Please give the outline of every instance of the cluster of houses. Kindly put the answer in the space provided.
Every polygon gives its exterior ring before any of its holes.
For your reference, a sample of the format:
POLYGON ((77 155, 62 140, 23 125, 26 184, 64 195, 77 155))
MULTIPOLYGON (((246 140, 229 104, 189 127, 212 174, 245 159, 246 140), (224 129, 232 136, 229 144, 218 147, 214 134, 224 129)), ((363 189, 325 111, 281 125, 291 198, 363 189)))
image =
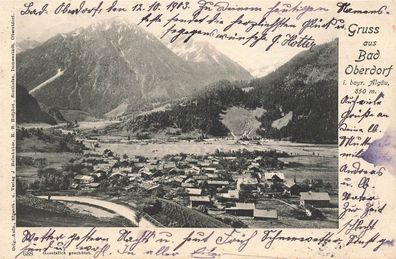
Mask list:
POLYGON ((302 205, 310 204, 316 207, 327 207, 331 201, 328 193, 311 192, 308 186, 298 184, 295 180, 286 179, 283 173, 275 169, 261 168, 260 163, 261 157, 254 158, 245 169, 233 172, 226 171, 222 165, 228 162, 235 161, 237 157, 226 156, 218 157, 208 155, 199 157, 190 155, 178 155, 170 156, 160 159, 154 158, 134 157, 130 158, 126 157, 122 158, 110 153, 104 153, 87 149, 81 159, 77 162, 86 167, 91 169, 89 174, 77 174, 74 178, 71 188, 82 189, 96 189, 100 187, 104 180, 127 191, 137 186, 149 194, 162 189, 162 198, 170 199, 192 208, 198 208, 203 205, 210 210, 220 211, 230 215, 250 217, 257 219, 276 219, 278 215, 276 209, 264 209, 256 208, 255 202, 258 198, 285 195, 300 195, 302 205))

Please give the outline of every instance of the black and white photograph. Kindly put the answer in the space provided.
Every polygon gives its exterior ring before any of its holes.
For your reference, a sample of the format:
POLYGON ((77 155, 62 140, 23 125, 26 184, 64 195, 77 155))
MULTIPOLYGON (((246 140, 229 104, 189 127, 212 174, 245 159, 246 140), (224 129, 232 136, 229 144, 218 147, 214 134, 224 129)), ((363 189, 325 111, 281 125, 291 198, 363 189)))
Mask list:
POLYGON ((226 41, 202 35, 177 35, 170 29, 148 26, 146 21, 134 21, 121 16, 101 19, 71 19, 17 23, 16 56, 16 227, 147 227, 190 228, 338 228, 339 197, 338 166, 338 39, 328 34, 313 48, 280 48, 267 51, 265 45, 250 47, 234 41, 226 41))

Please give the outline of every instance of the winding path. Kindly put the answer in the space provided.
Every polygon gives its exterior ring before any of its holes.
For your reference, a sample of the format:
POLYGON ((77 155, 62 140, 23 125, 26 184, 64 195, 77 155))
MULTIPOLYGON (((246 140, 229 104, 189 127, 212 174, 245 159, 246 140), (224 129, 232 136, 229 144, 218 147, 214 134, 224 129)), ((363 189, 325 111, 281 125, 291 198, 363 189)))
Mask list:
MULTIPOLYGON (((99 206, 113 211, 129 220, 140 227, 145 228, 153 228, 156 226, 150 222, 142 217, 139 223, 136 220, 136 211, 127 206, 95 198, 91 197, 71 196, 51 196, 51 200, 55 200, 73 202, 79 202, 99 206)), ((39 198, 47 199, 47 196, 36 196, 39 198)))

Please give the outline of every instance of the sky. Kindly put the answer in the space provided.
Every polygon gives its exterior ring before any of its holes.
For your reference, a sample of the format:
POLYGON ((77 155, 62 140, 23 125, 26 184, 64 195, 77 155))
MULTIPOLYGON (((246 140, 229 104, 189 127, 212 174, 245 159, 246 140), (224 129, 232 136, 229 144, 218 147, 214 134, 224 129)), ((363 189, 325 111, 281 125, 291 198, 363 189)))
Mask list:
MULTIPOLYGON (((281 47, 274 48, 270 51, 264 51, 268 44, 263 43, 259 44, 252 48, 244 46, 237 42, 224 41, 207 37, 193 36, 194 40, 209 41, 215 48, 223 53, 249 71, 255 76, 264 76, 289 60, 299 52, 304 50, 300 48, 281 47)), ((17 16, 16 23, 16 32, 17 41, 21 41, 26 39, 30 39, 43 42, 59 33, 66 33, 77 29, 81 27, 85 27, 92 23, 104 20, 108 20, 117 16, 116 15, 104 14, 98 15, 93 18, 87 15, 74 16, 66 15, 53 15, 51 13, 45 16, 17 16)), ((315 36, 317 44, 324 43, 330 41, 336 37, 335 33, 312 31, 312 34, 315 36)), ((161 24, 154 24, 147 28, 143 28, 158 37, 165 31, 161 24)), ((137 23, 138 21, 136 16, 131 15, 125 16, 120 17, 132 23, 137 23)), ((40 1, 36 1, 37 6, 40 7, 40 1)), ((24 6, 20 4, 21 8, 24 6)))

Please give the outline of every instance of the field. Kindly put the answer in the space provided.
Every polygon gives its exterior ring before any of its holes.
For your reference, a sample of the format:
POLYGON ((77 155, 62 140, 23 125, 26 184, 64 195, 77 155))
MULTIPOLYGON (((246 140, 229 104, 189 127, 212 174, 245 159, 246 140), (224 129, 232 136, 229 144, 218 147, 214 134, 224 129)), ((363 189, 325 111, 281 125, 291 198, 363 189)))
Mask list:
POLYGON ((27 138, 26 138, 22 140, 17 140, 17 150, 18 154, 22 152, 57 152, 59 148, 59 142, 53 142, 51 143, 40 140, 35 136, 27 138))
POLYGON ((17 131, 17 139, 16 148, 17 154, 16 159, 17 173, 17 177, 26 182, 30 183, 37 179, 37 175, 39 168, 46 168, 44 167, 60 169, 70 161, 71 159, 79 157, 79 152, 81 152, 84 146, 80 143, 74 140, 73 136, 62 134, 61 131, 54 129, 30 129, 22 128, 17 131))
POLYGON ((293 114, 293 112, 291 111, 284 116, 272 122, 271 126, 272 126, 273 128, 280 129, 288 125, 288 123, 292 120, 293 114))
POLYGON ((59 123, 55 125, 51 125, 46 123, 18 123, 17 125, 17 129, 23 128, 27 129, 36 128, 48 129, 55 128, 60 128, 66 126, 66 123, 59 123))
POLYGON ((302 164, 302 166, 281 169, 286 178, 293 179, 295 176, 298 183, 306 179, 320 179, 331 184, 334 189, 338 189, 338 176, 337 172, 338 164, 338 159, 333 157, 325 156, 294 156, 296 157, 279 158, 279 160, 286 162, 296 162, 302 164))
POLYGON ((101 120, 99 121, 87 121, 79 122, 79 126, 75 128, 78 129, 83 130, 92 129, 102 129, 108 126, 119 122, 120 121, 113 121, 111 120, 107 121, 101 120))
POLYGON ((262 116, 265 110, 261 108, 257 108, 254 110, 250 110, 240 107, 232 107, 227 109, 221 117, 222 118, 221 122, 231 131, 233 135, 240 136, 245 134, 251 136, 255 136, 256 130, 260 128, 261 123, 256 119, 262 116))
POLYGON ((162 143, 164 142, 150 143, 146 142, 132 143, 107 143, 101 142, 99 150, 109 149, 118 154, 126 154, 129 156, 139 155, 147 157, 161 157, 170 154, 177 154, 182 152, 189 154, 203 155, 207 153, 214 153, 215 149, 227 151, 242 149, 246 149, 251 151, 256 150, 274 150, 274 149, 294 155, 312 157, 313 152, 318 153, 322 156, 331 157, 337 161, 336 157, 338 156, 337 145, 305 144, 288 142, 286 141, 262 141, 238 142, 234 140, 226 139, 209 139, 202 142, 194 142, 186 141, 170 142, 162 143))
POLYGON ((94 121, 99 120, 88 113, 80 110, 74 110, 60 109, 60 111, 63 117, 68 121, 74 122, 76 119, 78 122, 83 121, 94 121))
MULTIPOLYGON (((64 165, 68 163, 70 159, 77 158, 78 154, 66 152, 53 153, 45 152, 21 152, 16 154, 19 157, 30 157, 34 159, 45 159, 47 162, 47 167, 51 167, 56 169, 60 169, 64 165)), ((31 183, 38 179, 37 174, 40 167, 33 165, 17 165, 17 175, 22 181, 26 182, 31 183)))

